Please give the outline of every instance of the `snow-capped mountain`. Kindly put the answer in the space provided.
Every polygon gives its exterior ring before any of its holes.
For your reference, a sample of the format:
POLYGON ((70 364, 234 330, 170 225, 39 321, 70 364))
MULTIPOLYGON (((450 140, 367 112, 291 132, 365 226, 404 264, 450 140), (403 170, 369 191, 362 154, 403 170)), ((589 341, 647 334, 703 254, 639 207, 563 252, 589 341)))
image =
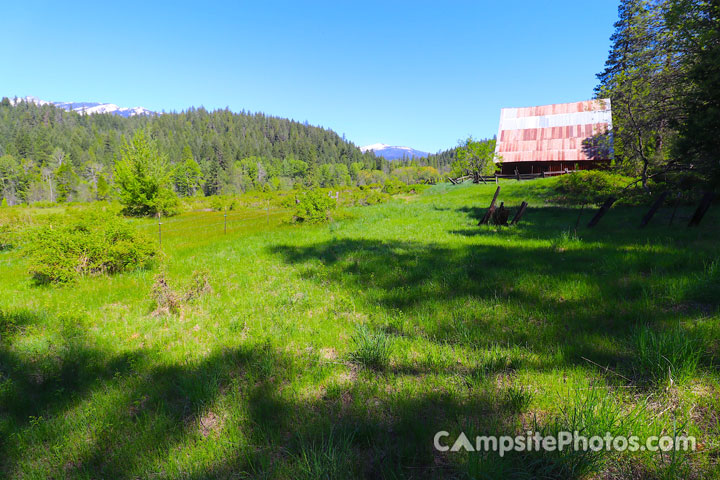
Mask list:
POLYGON ((124 107, 120 107, 114 104, 108 103, 80 102, 51 102, 39 99, 36 97, 28 96, 23 98, 16 98, 10 99, 11 104, 15 105, 21 102, 34 103, 38 105, 43 105, 52 104, 59 108, 84 114, 94 114, 109 113, 125 117, 130 117, 140 115, 150 116, 158 113, 146 109, 142 107, 136 107, 130 108, 124 107))
POLYGON ((395 160, 405 158, 410 159, 413 157, 426 157, 430 154, 409 147, 397 146, 392 146, 380 143, 360 147, 360 149, 363 153, 367 151, 372 150, 375 154, 388 160, 395 160))

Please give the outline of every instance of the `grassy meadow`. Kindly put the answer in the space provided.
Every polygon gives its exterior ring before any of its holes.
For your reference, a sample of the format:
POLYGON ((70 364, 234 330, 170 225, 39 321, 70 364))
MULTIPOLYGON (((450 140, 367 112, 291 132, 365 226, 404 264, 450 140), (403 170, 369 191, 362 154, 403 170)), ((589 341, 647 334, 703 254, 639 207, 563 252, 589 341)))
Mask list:
MULTIPOLYGON (((111 276, 85 277, 67 286, 34 286, 21 248, 0 251, 0 478, 189 478, 720 478, 720 370, 720 208, 713 206, 698 229, 685 228, 692 209, 681 206, 669 228, 670 209, 661 209, 646 229, 637 228, 646 207, 614 207, 594 230, 585 228, 594 210, 555 206, 547 201, 554 178, 527 182, 503 181, 499 200, 512 207, 528 200, 526 216, 514 227, 478 226, 496 185, 437 185, 420 194, 397 196, 385 204, 346 208, 338 220, 319 226, 288 224, 289 211, 279 206, 250 208, 229 213, 227 233, 220 212, 192 212, 162 221, 162 258, 154 268, 111 276), (432 438, 439 430, 449 431, 448 444, 464 431, 468 436, 576 430, 589 434, 695 435, 699 444, 696 452, 515 452, 506 455, 435 451, 432 438), (161 271, 170 292, 186 292, 200 274, 210 285, 172 311, 159 309, 153 291, 161 271)), ((136 220, 137 227, 157 237, 157 220, 136 220)))

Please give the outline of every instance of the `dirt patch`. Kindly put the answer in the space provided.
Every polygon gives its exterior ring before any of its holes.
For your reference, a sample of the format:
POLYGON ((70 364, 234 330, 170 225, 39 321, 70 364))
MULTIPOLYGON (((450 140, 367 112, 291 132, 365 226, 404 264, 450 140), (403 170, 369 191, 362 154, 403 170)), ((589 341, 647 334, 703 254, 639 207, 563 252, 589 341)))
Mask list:
POLYGON ((215 435, 219 433, 224 425, 224 421, 222 417, 217 415, 213 411, 209 411, 200 417, 199 421, 199 425, 200 434, 205 438, 211 435, 215 435))

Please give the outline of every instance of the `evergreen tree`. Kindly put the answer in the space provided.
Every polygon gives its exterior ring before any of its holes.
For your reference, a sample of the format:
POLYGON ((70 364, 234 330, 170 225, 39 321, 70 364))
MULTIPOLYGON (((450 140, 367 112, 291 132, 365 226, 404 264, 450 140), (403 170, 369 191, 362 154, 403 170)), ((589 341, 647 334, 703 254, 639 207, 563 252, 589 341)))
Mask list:
POLYGON ((142 129, 135 133, 131 142, 126 142, 122 150, 122 160, 115 165, 115 180, 118 187, 120 201, 123 206, 123 212, 128 215, 137 216, 162 214, 166 215, 174 213, 177 203, 177 198, 170 187, 170 169, 166 159, 158 152, 156 147, 147 137, 142 129))
POLYGON ((611 38, 612 46, 603 72, 597 75, 600 83, 595 89, 599 98, 610 98, 613 110, 614 155, 626 172, 641 177, 644 188, 653 170, 657 171, 668 167, 670 162, 669 153, 674 134, 673 119, 680 115, 678 88, 681 69, 672 48, 671 35, 663 20, 665 0, 622 0, 619 9, 619 19, 615 24, 615 31, 611 38))

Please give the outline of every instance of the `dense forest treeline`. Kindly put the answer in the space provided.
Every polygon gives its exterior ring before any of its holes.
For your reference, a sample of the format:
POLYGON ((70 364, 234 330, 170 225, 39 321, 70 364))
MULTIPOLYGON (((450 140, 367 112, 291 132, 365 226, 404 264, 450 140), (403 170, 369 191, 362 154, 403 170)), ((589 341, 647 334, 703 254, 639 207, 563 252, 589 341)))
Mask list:
POLYGON ((143 130, 172 167, 174 188, 182 196, 239 193, 255 189, 275 190, 306 186, 334 186, 382 183, 390 178, 407 183, 434 183, 453 160, 453 150, 425 158, 390 162, 370 152, 363 153, 354 145, 330 130, 263 114, 222 110, 210 111, 200 108, 148 117, 139 116, 126 118, 109 114, 84 115, 48 105, 20 102, 14 107, 6 97, 0 103, 0 196, 9 204, 44 201, 87 201, 112 196, 114 167, 122 158, 123 147, 138 130, 143 130))

